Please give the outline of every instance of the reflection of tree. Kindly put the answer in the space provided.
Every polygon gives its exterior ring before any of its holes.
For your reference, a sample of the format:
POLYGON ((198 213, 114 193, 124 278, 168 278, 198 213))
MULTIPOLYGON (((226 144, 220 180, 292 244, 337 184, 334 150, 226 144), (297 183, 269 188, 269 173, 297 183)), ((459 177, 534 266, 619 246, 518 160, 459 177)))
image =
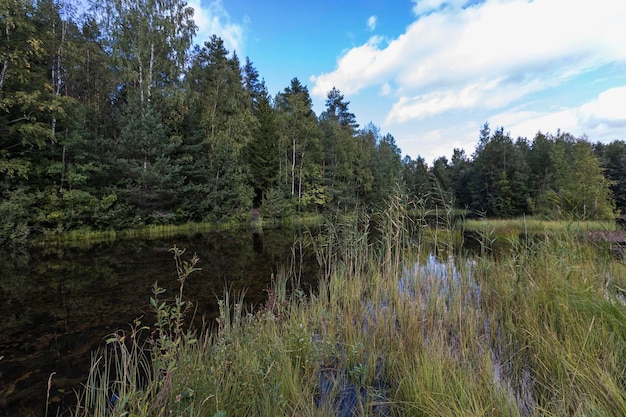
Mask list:
MULTIPOLYGON (((256 306, 265 301, 272 274, 277 274, 281 266, 288 268, 292 260, 292 249, 299 232, 292 229, 275 229, 259 233, 256 252, 253 233, 249 231, 225 231, 196 236, 183 236, 153 240, 122 240, 93 244, 81 249, 58 246, 15 250, 0 257, 3 278, 0 282, 0 295, 4 301, 0 306, 2 317, 0 351, 11 369, 2 377, 13 382, 30 373, 20 390, 36 385, 35 381, 46 381, 53 363, 59 380, 79 376, 88 369, 91 350, 99 346, 106 335, 118 329, 127 329, 129 323, 143 314, 142 323, 152 325, 154 319, 148 309, 151 286, 156 281, 169 291, 164 296, 173 298, 178 286, 171 248, 174 244, 188 250, 183 257, 199 254, 201 271, 194 273, 186 284, 186 296, 193 303, 198 324, 214 322, 218 299, 227 288, 234 296, 245 289, 246 304, 256 306)), ((316 277, 317 265, 312 255, 306 259, 305 272, 312 280, 316 277)), ((77 379, 75 386, 63 386, 69 392, 79 384, 77 379)))

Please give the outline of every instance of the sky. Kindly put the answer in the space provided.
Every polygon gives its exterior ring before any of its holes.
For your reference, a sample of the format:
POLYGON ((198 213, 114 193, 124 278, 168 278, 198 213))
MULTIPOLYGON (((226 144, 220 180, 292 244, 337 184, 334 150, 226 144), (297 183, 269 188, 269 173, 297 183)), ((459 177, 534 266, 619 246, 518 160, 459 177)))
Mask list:
POLYGON ((294 77, 309 88, 317 115, 324 111, 326 93, 334 87, 341 92, 362 128, 371 122, 380 128, 381 133, 393 135, 404 156, 423 157, 429 165, 440 156, 450 157, 456 147, 472 156, 482 127, 487 121, 492 130, 501 127, 514 138, 525 137, 532 141, 537 132, 556 134, 560 130, 596 143, 626 139, 626 0, 326 0, 308 1, 276 0, 186 0, 195 10, 194 19, 198 27, 195 43, 201 45, 213 34, 220 36, 229 52, 236 51, 242 62, 248 56, 273 95, 285 89, 294 77))

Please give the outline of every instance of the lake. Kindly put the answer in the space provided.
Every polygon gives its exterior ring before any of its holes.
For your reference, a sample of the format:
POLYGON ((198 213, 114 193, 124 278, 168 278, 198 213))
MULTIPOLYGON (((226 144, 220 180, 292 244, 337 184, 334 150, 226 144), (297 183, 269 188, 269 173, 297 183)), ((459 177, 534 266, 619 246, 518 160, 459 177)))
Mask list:
POLYGON ((2 254, 0 261, 0 315, 0 372, 0 415, 19 416, 44 415, 49 379, 53 373, 49 399, 49 415, 66 410, 75 402, 76 392, 87 375, 92 352, 104 344, 105 337, 118 329, 127 330, 136 317, 143 316, 142 323, 152 325, 155 319, 148 306, 154 281, 167 290, 164 298, 172 298, 179 292, 173 255, 169 250, 173 245, 186 249, 185 260, 198 253, 201 271, 193 273, 185 285, 186 298, 194 303, 198 327, 204 322, 213 324, 218 313, 217 298, 222 296, 227 287, 235 295, 245 288, 247 305, 257 306, 265 300, 272 275, 282 269, 290 269, 300 276, 304 286, 315 284, 319 270, 314 254, 305 252, 298 242, 303 231, 283 228, 256 233, 252 230, 215 232, 147 240, 121 240, 93 243, 77 249, 65 246, 43 247, 2 254))

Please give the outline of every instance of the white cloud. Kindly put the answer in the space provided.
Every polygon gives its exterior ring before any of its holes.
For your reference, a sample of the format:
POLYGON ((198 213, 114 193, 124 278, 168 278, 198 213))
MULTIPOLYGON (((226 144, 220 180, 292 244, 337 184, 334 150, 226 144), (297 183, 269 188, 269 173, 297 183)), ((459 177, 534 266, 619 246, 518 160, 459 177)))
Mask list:
POLYGON ((626 127, 626 86, 622 86, 609 89, 599 94, 597 98, 592 101, 580 106, 578 114, 582 122, 589 128, 602 128, 602 126, 617 126, 626 127))
POLYGON ((367 21, 367 25, 368 29, 372 31, 376 29, 377 23, 377 16, 370 16, 367 21))
MULTIPOLYGON (((447 117, 448 123, 430 123, 423 128, 406 123, 393 126, 394 134, 403 152, 414 157, 421 155, 430 163, 439 156, 450 157, 454 148, 464 149, 467 155, 472 155, 478 140, 479 129, 486 120, 493 129, 503 127, 513 138, 522 137, 532 140, 539 131, 554 134, 558 131, 570 133, 576 137, 586 136, 592 141, 608 142, 618 139, 625 140, 626 122, 626 113, 622 110, 626 101, 626 85, 604 90, 594 98, 578 106, 551 108, 540 110, 533 110, 514 108, 492 115, 487 119, 471 119, 463 121, 456 117, 447 117)), ((438 119, 445 117, 440 115, 438 119)))
POLYGON ((388 64, 381 59, 381 51, 378 46, 382 43, 383 39, 377 36, 373 36, 363 45, 351 49, 342 56, 338 63, 338 69, 332 73, 311 77, 311 81, 315 83, 311 91, 312 94, 322 97, 336 85, 341 85, 341 88, 337 87, 345 94, 352 94, 367 86, 379 84, 380 75, 388 64))
POLYGON ((465 5, 467 1, 465 0, 412 0, 415 4, 413 8, 413 12, 417 15, 422 15, 434 12, 443 9, 447 8, 456 9, 461 7, 465 5))
POLYGON ((431 13, 418 17, 399 38, 386 41, 381 37, 373 37, 364 44, 346 51, 338 60, 336 70, 313 77, 312 94, 322 96, 334 85, 345 94, 355 94, 365 88, 392 83, 395 87, 396 102, 387 116, 388 122, 406 121, 432 116, 456 109, 469 109, 475 106, 494 109, 512 104, 531 94, 560 84, 564 81, 607 64, 626 61, 626 31, 622 29, 626 17, 626 3, 612 0, 599 0, 593 3, 564 0, 489 0, 464 9, 465 1, 424 0, 415 2, 414 13, 431 13))
POLYGON ((214 34, 220 37, 224 42, 226 49, 230 52, 236 51, 239 56, 244 56, 244 46, 246 22, 242 23, 236 23, 232 22, 230 17, 223 5, 221 0, 216 0, 211 2, 207 5, 203 5, 201 0, 189 0, 188 5, 194 9, 194 20, 198 28, 196 36, 195 43, 202 45, 214 34))
POLYGON ((502 126, 513 135, 525 137, 532 139, 539 130, 545 133, 549 132, 554 133, 558 130, 578 136, 586 135, 594 141, 608 141, 616 139, 626 139, 622 137, 626 128, 626 113, 623 108, 626 103, 626 86, 609 89, 600 93, 597 97, 579 106, 562 108, 544 111, 506 111, 495 116, 490 120, 491 126, 502 126))

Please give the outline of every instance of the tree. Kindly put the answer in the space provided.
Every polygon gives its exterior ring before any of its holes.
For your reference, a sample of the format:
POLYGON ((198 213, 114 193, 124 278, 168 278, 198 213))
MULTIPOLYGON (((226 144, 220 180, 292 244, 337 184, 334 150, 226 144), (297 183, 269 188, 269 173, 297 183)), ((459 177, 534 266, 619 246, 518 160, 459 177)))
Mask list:
POLYGON ((548 215, 552 213, 553 208, 552 206, 556 191, 556 174, 555 165, 552 164, 554 153, 554 141, 539 131, 535 137, 528 153, 527 158, 529 170, 529 191, 532 211, 536 214, 541 214, 548 215))
POLYGON ((473 166, 472 163, 462 149, 454 148, 450 164, 450 173, 452 193, 458 207, 466 209, 472 206, 472 196, 470 186, 472 175, 473 166))
POLYGON ((186 56, 197 28, 193 21, 193 8, 187 6, 185 0, 110 0, 103 3, 92 0, 92 8, 104 29, 119 78, 121 88, 137 90, 140 106, 152 100, 153 93, 178 82, 186 63, 186 56))
POLYGON ((294 78, 288 87, 276 96, 276 107, 279 113, 282 162, 280 168, 283 173, 282 182, 288 184, 290 195, 297 199, 298 207, 301 208, 306 191, 306 187, 310 186, 308 197, 322 203, 326 200, 323 194, 319 195, 322 172, 319 168, 320 152, 319 139, 320 135, 315 114, 312 109, 312 102, 307 87, 302 85, 298 79, 294 78), (317 197, 321 197, 321 201, 317 197))
POLYGON ((387 134, 383 137, 379 137, 377 128, 372 129, 371 125, 365 128, 370 129, 371 133, 378 138, 372 159, 373 163, 373 184, 370 203, 372 205, 377 205, 385 201, 390 194, 395 191, 398 184, 402 177, 403 171, 403 167, 401 159, 401 151, 396 144, 395 139, 391 134, 387 134))
POLYGON ((348 109, 349 102, 344 101, 344 96, 334 87, 327 95, 326 104, 326 109, 320 116, 319 120, 323 136, 322 140, 324 152, 322 166, 325 183, 336 205, 345 207, 358 205, 360 197, 364 195, 365 190, 362 185, 366 185, 369 167, 366 165, 369 158, 364 157, 362 146, 364 144, 357 136, 357 124, 354 114, 350 113, 348 109))
POLYGON ((22 237, 38 222, 42 228, 47 228, 50 208, 45 206, 58 199, 58 192, 63 182, 63 175, 60 149, 57 145, 57 123, 71 123, 67 114, 75 104, 60 94, 63 79, 59 72, 62 60, 62 46, 69 23, 61 19, 58 5, 50 1, 9 0, 0 5, 0 30, 2 38, 0 49, 0 170, 4 174, 0 180, 0 196, 5 202, 1 208, 12 213, 0 213, 22 237))
POLYGON ((614 196, 617 210, 618 208, 623 214, 626 210, 626 144, 624 141, 616 140, 608 144, 597 143, 594 147, 594 152, 599 158, 604 169, 604 173, 606 177, 611 183, 611 190, 614 196))
POLYGON ((563 166, 558 179, 561 206, 571 217, 583 220, 613 218, 615 205, 610 188, 612 184, 605 176, 599 160, 593 153, 590 143, 583 139, 579 139, 572 142, 564 142, 569 145, 566 151, 567 164, 563 166))
POLYGON ((244 87, 242 73, 236 53, 229 58, 221 38, 214 36, 202 48, 196 50, 192 64, 186 78, 189 88, 189 104, 191 108, 187 120, 187 137, 184 142, 185 154, 181 157, 185 162, 184 170, 187 179, 185 189, 187 202, 192 218, 219 219, 225 216, 243 212, 250 208, 253 200, 253 190, 249 185, 247 167, 244 158, 244 150, 253 139, 253 133, 259 124, 253 114, 250 104, 250 96, 244 87))
POLYGON ((403 178, 409 197, 422 201, 426 201, 433 189, 433 185, 430 178, 428 167, 424 158, 420 156, 413 160, 408 156, 406 156, 403 161, 404 172, 403 173, 403 178))
POLYGON ((353 133, 358 128, 358 124, 356 122, 356 118, 354 114, 348 111, 349 102, 344 101, 344 97, 339 90, 334 87, 327 93, 326 104, 326 111, 320 116, 323 119, 336 121, 342 128, 350 129, 353 133))
POLYGON ((253 101, 252 109, 257 122, 252 133, 252 138, 244 150, 245 158, 250 170, 250 181, 255 191, 255 206, 261 204, 267 192, 275 187, 278 179, 279 165, 279 149, 278 144, 279 138, 277 117, 264 83, 250 83, 250 74, 256 74, 256 70, 251 72, 252 66, 248 59, 243 73, 248 75, 244 77, 244 86, 251 96, 253 101))
POLYGON ((433 166, 431 171, 433 175, 437 182, 437 188, 443 192, 450 192, 451 188, 450 167, 447 159, 445 156, 441 156, 433 161, 433 166))
POLYGON ((152 215, 161 216, 178 204, 179 191, 182 184, 182 179, 179 166, 171 159, 170 155, 174 154, 178 144, 169 140, 164 129, 160 112, 151 104, 144 104, 143 111, 138 98, 136 98, 123 108, 123 113, 120 119, 121 130, 115 151, 115 164, 119 172, 117 187, 118 192, 126 202, 145 210, 144 215, 152 215))
POLYGON ((513 142, 509 135, 504 133, 503 128, 498 128, 492 136, 487 136, 490 131, 487 123, 481 131, 480 139, 474 155, 473 174, 469 185, 472 192, 472 207, 488 216, 509 217, 525 213, 527 209, 527 191, 526 186, 527 172, 522 152, 513 142))

